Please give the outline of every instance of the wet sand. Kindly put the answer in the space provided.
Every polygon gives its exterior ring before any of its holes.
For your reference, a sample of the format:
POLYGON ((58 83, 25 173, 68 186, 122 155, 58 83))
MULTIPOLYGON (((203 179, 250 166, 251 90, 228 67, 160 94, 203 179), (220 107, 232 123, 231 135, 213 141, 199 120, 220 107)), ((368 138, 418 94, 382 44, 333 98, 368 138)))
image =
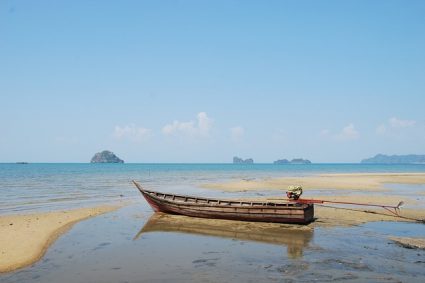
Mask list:
MULTIPOLYGON (((201 187, 220 190, 227 192, 272 191, 280 190, 282 197, 263 197, 263 201, 285 201, 286 188, 291 185, 302 185, 304 190, 303 198, 327 200, 332 201, 397 206, 401 200, 406 204, 397 213, 404 218, 394 216, 391 212, 379 207, 358 206, 330 204, 315 204, 315 214, 316 220, 307 226, 312 227, 348 227, 376 221, 402 222, 417 222, 416 220, 425 221, 425 208, 421 196, 425 192, 410 191, 406 190, 402 193, 385 188, 385 184, 393 183, 400 184, 425 184, 425 173, 385 173, 375 174, 357 173, 355 174, 328 174, 300 177, 288 177, 272 179, 229 182, 223 183, 205 184, 201 187), (323 196, 323 192, 328 193, 323 196)), ((416 239, 406 238, 402 241, 406 245, 415 245, 416 239)))
POLYGON ((278 190, 285 189, 291 185, 301 185, 305 189, 317 189, 338 190, 381 191, 385 189, 384 185, 387 183, 408 184, 425 184, 425 173, 379 173, 374 174, 364 173, 355 173, 351 174, 323 174, 310 176, 290 177, 277 178, 273 179, 255 180, 243 180, 234 182, 216 183, 203 184, 202 187, 210 189, 215 189, 233 192, 240 192, 254 190, 278 190))
MULTIPOLYGON (((375 221, 400 221, 415 222, 413 219, 425 220, 425 207, 421 206, 414 206, 419 203, 413 197, 403 197, 395 195, 387 195, 375 193, 373 195, 367 194, 343 194, 347 191, 343 191, 331 196, 327 196, 309 195, 308 198, 343 202, 353 202, 367 204, 375 204, 395 206, 401 201, 405 203, 410 207, 416 208, 401 207, 398 212, 400 216, 412 219, 408 219, 396 217, 390 212, 380 207, 357 206, 333 204, 315 204, 315 214, 316 220, 309 226, 316 227, 325 227, 348 226, 358 225, 375 221)), ((280 198, 263 198, 267 201, 278 201, 280 198)))
POLYGON ((413 249, 424 249, 425 251, 425 239, 421 238, 401 237, 390 237, 389 239, 393 241, 399 245, 406 248, 413 249))
MULTIPOLYGON (((246 222, 226 220, 196 218, 178 215, 171 215, 160 213, 155 213, 136 237, 137 238, 140 234, 155 231, 169 231, 187 233, 192 233, 225 237, 232 237, 241 239, 282 244, 282 240, 288 246, 298 246, 290 239, 300 239, 304 239, 316 228, 325 228, 348 227, 358 226, 370 222, 378 222, 382 221, 393 222, 409 222, 416 223, 415 219, 421 219, 425 221, 425 208, 419 209, 403 208, 398 211, 399 215, 406 218, 396 217, 388 211, 381 208, 375 208, 344 205, 334 205, 330 204, 333 208, 326 205, 315 204, 315 212, 316 220, 308 225, 252 222, 246 222), (281 237, 286 233, 290 237, 281 237)), ((335 201, 345 201, 396 206, 400 200, 410 204, 418 203, 413 198, 390 195, 377 194, 343 195, 346 191, 341 191, 342 195, 325 196, 320 196, 320 199, 335 201)), ((408 238, 398 239, 398 242, 402 241, 404 247, 413 246, 417 246, 420 240, 423 246, 424 239, 408 238)), ((271 198, 244 198, 244 200, 261 200, 269 202, 277 202, 285 199, 283 198, 269 197, 271 198)), ((300 251, 302 246, 306 246, 306 241, 295 250, 300 251)), ((296 252, 298 255, 303 253, 296 252)))
POLYGON ((43 256, 50 245, 54 243, 59 236, 69 230, 75 224, 80 221, 108 212, 118 209, 121 206, 99 206, 97 207, 76 209, 72 210, 53 212, 22 215, 10 215, 0 216, 0 272, 8 272, 30 265, 38 260, 43 256))
MULTIPOLYGON (((406 208, 401 209, 400 216, 417 219, 425 219, 425 208, 412 192, 405 194, 401 194, 384 187, 388 183, 411 184, 425 184, 425 173, 390 173, 388 174, 331 174, 301 177, 287 177, 283 178, 225 183, 206 184, 202 187, 220 190, 226 192, 265 191, 281 191, 274 197, 261 197, 268 201, 278 201, 283 200, 287 185, 300 184, 304 186, 305 192, 303 197, 338 201, 345 201, 367 203, 373 203, 396 206, 400 200, 407 204, 406 208), (329 191, 333 195, 326 195, 329 191)), ((306 245, 310 238, 309 230, 316 228, 350 227, 373 221, 409 221, 409 220, 397 218, 381 208, 343 206, 338 208, 315 205, 315 211, 316 221, 306 226, 260 223, 240 223, 236 225, 234 221, 227 221, 206 219, 196 220, 190 218, 180 217, 162 218, 146 228, 144 232, 167 229, 176 232, 189 232, 197 234, 236 238, 271 243, 278 241, 279 237, 274 237, 273 230, 282 233, 281 229, 299 231, 302 235, 306 235, 300 245, 290 242, 285 245, 296 247, 293 257, 301 255, 298 246, 306 245), (366 213, 361 210, 366 210, 372 213, 366 213)), ((62 234, 68 230, 79 221, 117 209, 119 206, 101 206, 103 207, 88 208, 65 211, 24 215, 0 216, 0 272, 8 272, 31 264, 41 258, 45 253, 48 247, 62 234)), ((415 239, 404 238, 404 243, 416 244, 415 239)))
POLYGON ((425 226, 411 223, 393 223, 383 222, 340 228, 316 227, 296 225, 302 229, 294 231, 288 229, 288 225, 203 219, 169 215, 157 217, 145 201, 140 201, 113 212, 84 221, 59 238, 38 263, 22 270, 0 275, 0 282, 21 283, 35 283, 54 282, 71 283, 82 282, 255 282, 339 282, 344 280, 351 282, 416 282, 425 276, 423 265, 425 258, 425 251, 403 248, 391 241, 388 237, 423 237, 425 226))

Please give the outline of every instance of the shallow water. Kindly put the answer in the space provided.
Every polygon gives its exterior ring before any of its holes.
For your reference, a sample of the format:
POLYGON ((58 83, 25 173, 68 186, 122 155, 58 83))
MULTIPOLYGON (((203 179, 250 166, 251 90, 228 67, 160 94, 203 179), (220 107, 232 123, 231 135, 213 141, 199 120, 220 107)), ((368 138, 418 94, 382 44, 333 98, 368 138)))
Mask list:
POLYGON ((0 276, 0 282, 304 282, 321 281, 376 282, 423 282, 425 278, 425 251, 402 248, 389 240, 388 235, 425 237, 425 225, 406 223, 371 223, 361 226, 349 228, 316 228, 312 231, 289 231, 278 224, 271 234, 260 231, 254 231, 234 233, 227 226, 203 227, 188 224, 178 227, 171 222, 155 223, 155 217, 148 206, 141 200, 136 203, 117 211, 76 224, 71 231, 62 236, 48 251, 42 260, 32 266, 13 273, 0 276))
MULTIPOLYGON (((0 214, 41 211, 110 203, 125 199, 132 200, 132 204, 120 210, 78 223, 71 230, 56 241, 41 260, 30 267, 8 274, 0 275, 0 282, 310 282, 314 281, 383 282, 425 282, 425 251, 402 248, 389 240, 388 236, 400 236, 425 237, 425 225, 402 223, 373 223, 351 228, 316 228, 312 231, 289 231, 282 225, 270 230, 249 229, 236 221, 233 230, 226 226, 194 223, 183 225, 156 219, 151 210, 131 183, 132 178, 138 180, 149 188, 167 192, 219 197, 251 197, 280 195, 278 191, 231 193, 205 190, 198 186, 203 183, 249 178, 266 178, 290 175, 308 175, 318 173, 368 172, 425 172, 425 165, 377 165, 343 164, 285 165, 256 164, 252 165, 207 164, 0 164, 0 214)), ((424 200, 424 186, 392 184, 388 186, 390 194, 416 196, 420 206, 424 200)), ((314 191, 316 195, 327 195, 327 191, 314 191)))
MULTIPOLYGON (((139 196, 130 180, 136 179, 149 188, 172 192, 199 194, 209 194, 208 190, 199 189, 200 184, 229 180, 258 179, 287 176, 302 176, 320 173, 394 172, 425 172, 425 164, 396 165, 358 164, 313 164, 301 165, 291 164, 283 165, 261 164, 102 164, 12 164, 0 163, 0 214, 55 210, 99 204, 112 203, 118 200, 131 200, 139 196)), ((270 195, 277 193, 264 192, 246 193, 247 196, 270 195)), ((235 195, 227 193, 228 198, 235 195)))

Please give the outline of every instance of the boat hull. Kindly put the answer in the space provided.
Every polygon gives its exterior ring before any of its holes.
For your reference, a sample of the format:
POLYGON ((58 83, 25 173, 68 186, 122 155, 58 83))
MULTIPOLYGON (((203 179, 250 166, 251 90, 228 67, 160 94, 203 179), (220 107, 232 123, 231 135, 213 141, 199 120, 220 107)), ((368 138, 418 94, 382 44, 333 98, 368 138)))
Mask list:
POLYGON ((235 201, 211 199, 167 194, 144 190, 139 188, 142 194, 154 211, 172 214, 176 214, 194 217, 207 218, 236 220, 243 221, 265 222, 306 224, 314 221, 314 205, 310 204, 284 203, 271 203, 257 202, 235 201))

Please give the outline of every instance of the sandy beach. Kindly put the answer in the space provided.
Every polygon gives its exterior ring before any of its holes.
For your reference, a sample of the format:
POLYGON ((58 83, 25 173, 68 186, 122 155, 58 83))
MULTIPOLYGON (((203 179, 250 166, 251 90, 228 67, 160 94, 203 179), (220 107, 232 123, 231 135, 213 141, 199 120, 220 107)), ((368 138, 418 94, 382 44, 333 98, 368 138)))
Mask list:
MULTIPOLYGON (((276 196, 261 196, 252 198, 270 201, 280 201, 286 198, 285 193, 287 186, 300 183, 305 189, 303 197, 307 198, 337 201, 345 201, 396 206, 401 200, 407 205, 401 209, 400 215, 412 219, 425 219, 425 208, 422 204, 424 198, 414 190, 402 194, 396 193, 389 188, 384 188, 387 183, 414 184, 425 184, 425 173, 382 173, 380 174, 332 174, 297 177, 271 178, 260 180, 230 182, 203 184, 202 187, 227 192, 247 192, 276 191, 276 196)), ((165 216, 149 223, 143 231, 178 231, 231 238, 237 235, 240 239, 283 244, 278 235, 284 229, 288 234, 295 233, 289 231, 305 231, 306 239, 310 239, 308 232, 318 228, 351 227, 373 221, 414 221, 395 217, 382 208, 360 207, 347 206, 329 207, 325 205, 315 204, 315 211, 316 221, 306 226, 279 224, 257 223, 240 223, 236 225, 234 221, 227 221, 207 219, 195 219, 187 217, 173 216, 165 216)), ((99 206, 92 208, 84 208, 71 210, 21 215, 8 215, 0 216, 0 272, 9 272, 30 265, 40 259, 55 240, 79 221, 115 210, 120 206, 99 206)), ((304 246, 303 242, 299 244, 291 242, 285 244, 293 246, 294 252, 289 256, 296 257, 302 255, 301 250, 298 246, 304 246)), ((417 246, 418 239, 412 238, 399 239, 395 242, 403 242, 404 246, 417 246)))
POLYGON ((254 190, 284 190, 291 185, 301 185, 305 189, 347 190, 370 191, 381 191, 385 190, 385 184, 389 183, 408 184, 425 184, 425 173, 378 173, 374 174, 364 173, 355 173, 351 174, 323 174, 310 176, 290 177, 277 178, 273 179, 255 180, 244 180, 232 182, 203 184, 202 187, 210 189, 216 189, 225 191, 240 192, 254 190))
MULTIPOLYGON (((388 184, 425 184, 425 173, 381 173, 377 174, 361 173, 351 174, 324 174, 301 177, 287 177, 274 179, 241 181, 223 183, 207 184, 201 185, 205 188, 232 192, 271 190, 282 190, 282 195, 284 195, 287 187, 291 185, 302 185, 307 194, 306 198, 345 202, 355 202, 369 204, 376 204, 396 206, 401 200, 407 205, 398 212, 403 218, 395 217, 390 212, 380 208, 366 206, 362 207, 342 205, 315 205, 315 211, 316 221, 309 225, 310 228, 321 227, 353 226, 376 221, 398 221, 417 222, 413 219, 425 221, 425 207, 417 196, 423 196, 425 192, 407 192, 402 195, 395 195, 384 186, 388 184), (317 192, 332 191, 332 195, 318 195, 317 192)), ((401 237, 392 240, 402 246, 412 248, 424 248, 424 239, 401 237)), ((286 197, 280 198, 263 198, 268 201, 277 201, 286 197)))
MULTIPOLYGON (((385 184, 391 183, 406 184, 425 184, 425 173, 381 173, 377 174, 357 173, 352 174, 323 174, 311 176, 299 177, 288 177, 272 179, 228 182, 209 184, 203 184, 202 187, 212 189, 230 192, 261 191, 266 190, 278 190, 282 191, 282 197, 271 197, 262 199, 269 201, 277 201, 286 199, 285 193, 288 186, 293 185, 302 185, 304 190, 304 198, 334 201, 351 202, 396 206, 401 200, 407 205, 400 210, 400 215, 407 218, 423 220, 425 217, 425 208, 418 199, 418 193, 407 192, 402 194, 395 194, 385 188, 385 184), (332 195, 321 195, 320 193, 331 191, 332 195)), ((315 211, 316 221, 309 226, 314 227, 321 227, 350 226, 375 221, 415 221, 412 220, 395 217, 389 212, 381 208, 333 205, 319 205, 315 204, 315 211), (365 209, 368 213, 364 213, 365 209)))
MULTIPOLYGON (((416 222, 413 220, 400 218, 396 217, 389 212, 381 208, 362 206, 339 205, 331 204, 315 204, 315 214, 316 220, 307 226, 312 228, 317 227, 326 227, 349 226, 358 225, 369 222, 378 221, 401 221, 416 222)), ((396 206, 401 200, 410 205, 418 204, 414 198, 408 197, 391 196, 374 194, 376 195, 348 195, 338 194, 340 195, 328 196, 319 196, 313 195, 308 198, 333 201, 348 202, 354 202, 368 204, 375 204, 396 206)), ((399 212, 401 216, 413 219, 425 219, 425 208, 421 208, 417 207, 413 208, 404 208, 402 207, 399 212)), ((264 201, 277 201, 281 198, 263 198, 264 201)))
POLYGON ((0 216, 0 272, 9 272, 29 265, 35 262, 42 257, 50 245, 54 243, 57 238, 68 230, 79 221, 118 209, 121 206, 99 206, 90 208, 84 208, 62 211, 21 215, 10 215, 0 216))

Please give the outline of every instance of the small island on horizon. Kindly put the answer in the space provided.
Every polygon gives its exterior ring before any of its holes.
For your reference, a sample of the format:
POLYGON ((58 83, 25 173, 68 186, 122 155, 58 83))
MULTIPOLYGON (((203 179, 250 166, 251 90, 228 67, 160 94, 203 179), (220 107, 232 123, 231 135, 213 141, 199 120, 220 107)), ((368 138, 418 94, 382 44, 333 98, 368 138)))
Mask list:
POLYGON ((406 155, 392 155, 378 154, 373 157, 361 160, 361 163, 366 163, 385 164, 425 164, 425 155, 410 154, 406 155))
POLYGON ((288 159, 280 159, 273 162, 273 164, 311 164, 312 162, 310 160, 301 158, 295 158, 289 161, 288 159))
MULTIPOLYGON (((273 164, 310 164, 312 163, 310 160, 301 158, 295 158, 291 160, 285 159, 280 159, 273 162, 273 164)), ((233 158, 233 164, 254 164, 254 160, 252 158, 244 159, 236 156, 234 157, 233 158)))
POLYGON ((90 162, 91 163, 124 163, 124 160, 123 160, 116 156, 113 152, 106 150, 104 150, 104 151, 96 153, 92 158, 90 162))
POLYGON ((236 156, 234 157, 233 158, 233 164, 253 164, 254 162, 255 161, 251 158, 245 159, 245 160, 236 156))

